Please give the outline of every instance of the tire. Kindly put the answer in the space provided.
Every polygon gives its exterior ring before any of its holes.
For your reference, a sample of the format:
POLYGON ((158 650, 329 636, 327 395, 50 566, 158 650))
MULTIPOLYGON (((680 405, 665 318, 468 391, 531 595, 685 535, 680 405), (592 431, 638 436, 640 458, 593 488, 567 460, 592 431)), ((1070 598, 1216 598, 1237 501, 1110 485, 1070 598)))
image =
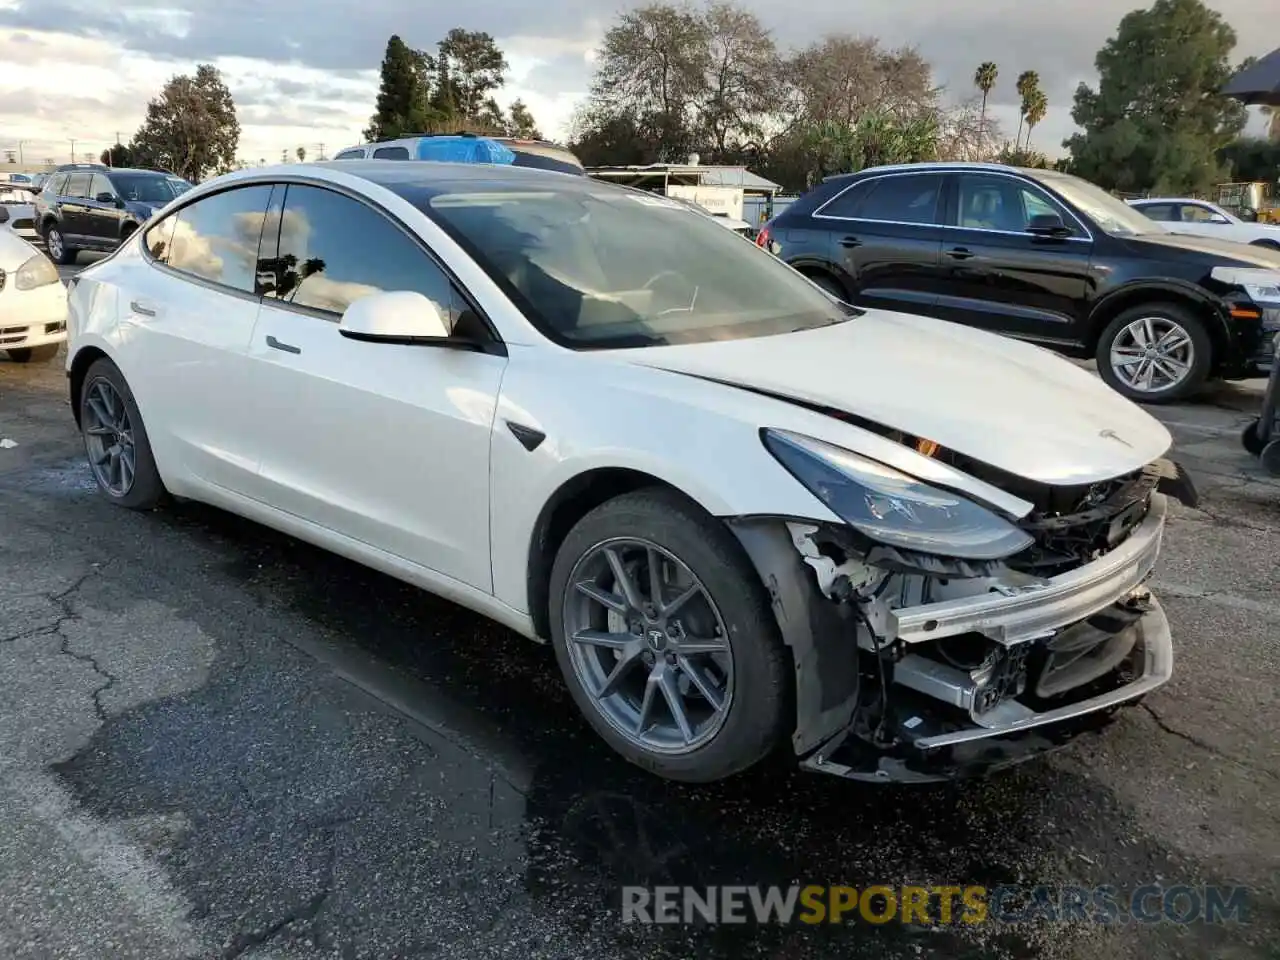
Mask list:
POLYGON ((135 399, 123 375, 112 361, 104 357, 97 360, 88 368, 80 393, 80 424, 92 473, 100 489, 112 502, 129 509, 149 510, 164 502, 168 495, 155 463, 145 426, 135 399), (123 402, 129 425, 128 431, 132 444, 134 465, 131 481, 125 489, 116 490, 108 486, 95 463, 95 441, 105 444, 107 440, 91 436, 90 432, 98 417, 92 406, 95 396, 95 387, 103 381, 123 402))
POLYGON ((33 347, 8 349, 8 354, 11 360, 16 363, 45 362, 52 360, 57 354, 60 345, 56 344, 46 344, 33 347))
MULTIPOLYGON (((596 732, 624 759, 662 778, 688 782, 711 782, 742 772, 768 757, 781 739, 791 691, 791 670, 764 586, 730 531, 680 494, 653 487, 620 496, 594 509, 574 526, 559 549, 551 574, 549 608, 553 645, 563 676, 578 707, 596 732), (719 611, 720 631, 696 627, 696 636, 709 636, 732 651, 732 684, 725 680, 722 710, 715 710, 701 741, 662 749, 646 746, 609 714, 616 697, 596 696, 579 673, 584 656, 623 657, 621 653, 579 643, 571 654, 566 621, 579 616, 583 607, 605 613, 604 606, 594 606, 573 586, 607 542, 625 543, 630 537, 646 541, 684 565, 706 593, 685 604, 681 611, 719 611)), ((653 684, 653 672, 676 655, 651 652, 655 644, 685 642, 691 639, 680 626, 681 641, 666 641, 650 623, 631 621, 640 631, 627 635, 658 663, 656 668, 636 659, 627 678, 643 691, 653 684)), ((696 709, 712 709, 711 699, 689 692, 679 701, 696 709)), ((656 710, 672 719, 667 728, 675 730, 674 711, 655 694, 656 710)), ((677 673, 692 692, 691 673, 683 672, 696 655, 691 653, 677 673)), ((666 601, 683 587, 670 587, 666 601)), ((715 665, 700 674, 706 678, 715 665)))
POLYGON ((849 302, 849 294, 838 281, 828 275, 822 274, 805 274, 811 281, 832 296, 843 302, 849 302))
MULTIPOLYGON (((1208 378, 1213 363, 1212 344, 1201 320, 1189 309, 1181 304, 1166 302, 1157 302, 1135 306, 1122 312, 1107 325, 1099 339, 1095 353, 1099 373, 1104 381, 1127 398, 1142 403, 1157 404, 1173 402, 1187 398, 1199 390, 1208 378), (1189 361, 1180 378, 1162 386, 1154 381, 1151 389, 1144 389, 1130 382, 1116 370, 1112 362, 1112 350, 1117 344, 1125 349, 1138 349, 1129 327, 1141 320, 1150 320, 1157 334, 1179 327, 1189 341, 1190 357, 1183 348, 1175 351, 1178 360, 1189 361)), ((1155 368, 1153 376, 1160 377, 1164 370, 1173 369, 1166 358, 1166 366, 1155 368)), ((1123 369, 1137 371, 1132 364, 1123 369)))
POLYGON ((51 259, 56 263, 62 265, 72 265, 76 263, 79 251, 68 246, 57 222, 52 222, 47 227, 45 233, 45 243, 51 259))

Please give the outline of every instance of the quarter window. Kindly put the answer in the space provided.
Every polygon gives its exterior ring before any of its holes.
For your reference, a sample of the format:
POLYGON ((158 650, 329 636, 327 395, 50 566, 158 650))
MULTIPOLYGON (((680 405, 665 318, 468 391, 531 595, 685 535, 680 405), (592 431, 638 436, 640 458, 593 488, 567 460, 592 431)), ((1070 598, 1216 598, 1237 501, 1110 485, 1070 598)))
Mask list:
POLYGON ((396 146, 394 147, 385 147, 375 150, 372 158, 377 159, 409 160, 409 153, 408 149, 402 146, 396 146))
POLYGON ((1220 217, 1217 213, 1209 208, 1197 205, 1186 204, 1181 207, 1181 221, 1193 223, 1209 223, 1214 221, 1214 219, 1220 217))
POLYGON ((361 201, 329 190, 303 185, 288 186, 281 223, 278 258, 273 262, 263 261, 258 270, 274 275, 274 289, 267 298, 340 316, 354 300, 379 292, 410 291, 421 293, 436 305, 450 330, 466 310, 448 277, 415 241, 381 213, 361 201))
POLYGON ((364 154, 363 149, 352 149, 343 151, 336 155, 335 160, 363 159, 364 154))
POLYGON ((841 218, 855 218, 860 204, 867 196, 875 180, 862 180, 849 187, 824 206, 820 208, 818 212, 821 216, 841 218))
POLYGON ((869 191, 860 203, 854 216, 858 219, 914 224, 935 224, 939 222, 938 209, 943 177, 937 174, 917 174, 911 175, 882 177, 871 181, 869 191))
MULTIPOLYGON (((169 219, 174 221, 167 262, 170 267, 246 293, 260 292, 256 285, 255 267, 258 259, 258 247, 271 190, 268 185, 255 185, 225 191, 201 199, 183 208, 169 219)), ((153 242, 164 243, 164 235, 160 234, 153 242)), ((154 239, 148 234, 148 248, 154 239)))

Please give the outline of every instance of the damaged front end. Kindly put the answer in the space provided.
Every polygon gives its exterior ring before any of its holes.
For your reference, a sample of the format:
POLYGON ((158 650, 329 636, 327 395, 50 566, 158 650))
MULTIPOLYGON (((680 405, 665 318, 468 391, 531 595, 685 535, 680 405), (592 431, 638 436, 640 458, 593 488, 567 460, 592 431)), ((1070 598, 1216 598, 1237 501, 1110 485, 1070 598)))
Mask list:
MULTIPOLYGON (((1040 485, 979 472, 980 465, 964 464, 968 476, 991 481, 1020 499, 1020 517, 991 507, 989 516, 965 514, 968 498, 939 496, 938 488, 898 489, 851 470, 856 505, 831 474, 793 466, 794 451, 781 450, 779 459, 849 524, 834 524, 782 518, 739 518, 730 524, 764 579, 796 668, 797 722, 792 743, 805 768, 868 781, 935 781, 987 772, 1042 754, 1110 721, 1115 711, 1164 684, 1172 674, 1172 645, 1165 613, 1145 586, 1159 557, 1169 494, 1194 505, 1195 490, 1176 465, 1164 459, 1124 477, 1080 487, 1040 485), (892 514, 901 528, 944 529, 961 557, 928 550, 927 538, 875 525, 892 514)), ((816 451, 812 443, 800 451, 806 458, 816 451)))

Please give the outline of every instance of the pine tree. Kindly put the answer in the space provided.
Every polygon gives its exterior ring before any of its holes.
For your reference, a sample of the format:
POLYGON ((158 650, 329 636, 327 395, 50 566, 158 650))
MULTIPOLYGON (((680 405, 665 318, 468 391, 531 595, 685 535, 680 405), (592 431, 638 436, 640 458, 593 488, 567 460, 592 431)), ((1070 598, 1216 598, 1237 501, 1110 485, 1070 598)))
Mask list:
POLYGON ((393 35, 388 42, 381 68, 381 79, 375 113, 364 135, 367 141, 387 140, 422 131, 428 126, 424 108, 426 100, 422 87, 423 81, 418 57, 398 35, 393 35))

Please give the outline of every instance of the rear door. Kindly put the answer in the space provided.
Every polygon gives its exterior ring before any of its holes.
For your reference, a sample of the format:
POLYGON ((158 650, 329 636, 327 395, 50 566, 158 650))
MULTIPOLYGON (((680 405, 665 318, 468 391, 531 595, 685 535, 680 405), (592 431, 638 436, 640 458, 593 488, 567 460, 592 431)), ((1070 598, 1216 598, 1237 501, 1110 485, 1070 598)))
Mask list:
POLYGON ((1086 316, 1092 239, 1084 225, 1052 196, 1028 179, 1000 173, 954 173, 948 208, 948 227, 941 254, 946 288, 936 303, 939 316, 956 322, 1051 344, 1071 344, 1080 341, 1086 316), (1027 233, 1033 216, 1055 213, 1072 232, 1067 238, 1050 238, 1027 233))
POLYGON ((816 210, 811 219, 826 228, 831 246, 830 256, 853 291, 857 304, 930 314, 940 291, 942 233, 945 177, 944 173, 922 172, 879 176, 858 181, 816 210))
POLYGON ((347 537, 485 591, 492 591, 489 542, 489 446, 506 356, 425 346, 359 342, 342 337, 338 328, 343 311, 354 300, 380 291, 413 290, 433 301, 453 325, 462 324, 483 339, 486 327, 422 243, 380 210, 352 196, 317 186, 292 184, 287 188, 277 250, 264 244, 259 276, 273 275, 250 346, 252 406, 262 412, 260 497, 274 506, 347 537))
POLYGON ((83 243, 88 231, 88 211, 87 200, 93 176, 90 172, 75 172, 68 175, 60 203, 60 214, 64 239, 74 247, 83 243))
POLYGON ((152 431, 165 430, 151 441, 188 474, 205 483, 248 496, 258 471, 254 434, 270 411, 256 410, 248 403, 246 353, 259 309, 260 292, 255 273, 259 240, 273 188, 269 185, 247 185, 205 196, 150 226, 143 238, 147 262, 134 274, 120 304, 122 334, 130 339, 136 360, 129 374, 145 403, 167 410, 152 431))

